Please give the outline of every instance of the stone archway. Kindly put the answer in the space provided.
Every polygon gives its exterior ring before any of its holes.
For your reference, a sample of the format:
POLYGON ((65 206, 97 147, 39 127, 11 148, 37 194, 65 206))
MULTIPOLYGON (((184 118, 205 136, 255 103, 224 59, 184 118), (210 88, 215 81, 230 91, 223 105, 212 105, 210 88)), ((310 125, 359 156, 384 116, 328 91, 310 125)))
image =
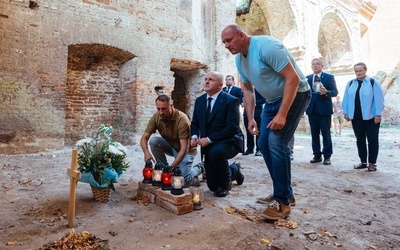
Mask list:
MULTIPOLYGON (((136 64, 135 55, 127 51, 122 50, 118 48, 101 44, 77 44, 68 46, 68 62, 67 73, 66 96, 65 139, 65 143, 73 143, 85 136, 92 136, 97 130, 100 124, 106 124, 114 126, 114 134, 119 135, 127 131, 133 132, 134 120, 135 115, 134 108, 134 90, 136 74, 136 64)), ((118 140, 124 143, 130 143, 119 136, 118 140)))
POLYGON ((241 14, 241 11, 237 12, 236 23, 240 26, 250 35, 270 35, 282 41, 289 50, 296 52, 292 55, 298 60, 301 59, 302 53, 297 53, 304 43, 300 38, 298 30, 298 26, 295 15, 293 11, 291 3, 287 0, 272 0, 268 1, 256 0, 252 0, 250 7, 249 12, 245 14, 241 14))
POLYGON ((318 49, 324 60, 326 68, 339 68, 339 67, 351 65, 354 57, 352 49, 350 36, 348 31, 346 29, 346 25, 338 15, 332 12, 327 12, 323 17, 320 23, 318 35, 318 49))

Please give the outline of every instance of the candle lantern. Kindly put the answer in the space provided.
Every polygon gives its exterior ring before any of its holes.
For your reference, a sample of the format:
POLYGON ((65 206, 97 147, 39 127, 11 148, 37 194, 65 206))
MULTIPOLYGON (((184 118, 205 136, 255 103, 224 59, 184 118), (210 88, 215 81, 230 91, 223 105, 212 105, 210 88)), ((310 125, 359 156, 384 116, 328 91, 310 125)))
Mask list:
POLYGON ((162 185, 162 190, 170 190, 172 189, 171 182, 172 173, 171 172, 171 167, 169 165, 165 165, 163 169, 161 177, 162 185))
POLYGON ((164 165, 163 163, 157 162, 154 167, 154 170, 152 176, 152 181, 153 179, 152 185, 155 186, 161 186, 163 185, 161 179, 163 169, 164 165))
POLYGON ((142 174, 144 178, 143 183, 152 183, 153 167, 152 161, 150 159, 146 161, 145 166, 142 171, 142 174))
POLYGON ((195 210, 199 210, 203 209, 204 193, 202 188, 200 187, 190 187, 190 191, 192 195, 193 209, 195 210))
POLYGON ((180 195, 184 193, 183 188, 182 188, 184 184, 184 178, 182 177, 182 173, 179 167, 175 167, 173 171, 171 183, 172 187, 171 193, 175 195, 180 195))

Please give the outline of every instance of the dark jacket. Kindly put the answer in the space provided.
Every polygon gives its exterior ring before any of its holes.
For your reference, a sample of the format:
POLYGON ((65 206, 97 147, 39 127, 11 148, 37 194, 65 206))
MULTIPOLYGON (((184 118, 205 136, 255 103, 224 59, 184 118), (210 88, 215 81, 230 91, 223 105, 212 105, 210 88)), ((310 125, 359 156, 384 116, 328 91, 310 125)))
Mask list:
MULTIPOLYGON (((230 91, 229 94, 234 96, 239 99, 239 103, 242 104, 243 102, 243 92, 241 88, 234 86, 232 86, 230 91)), ((227 86, 223 87, 223 92, 227 92, 227 87, 225 87, 227 86)))
POLYGON ((308 75, 307 78, 309 84, 312 92, 312 96, 308 107, 306 111, 306 115, 333 115, 332 98, 333 97, 337 96, 338 92, 336 85, 335 79, 333 75, 323 72, 321 74, 321 82, 327 90, 327 95, 321 95, 313 90, 313 80, 314 74, 308 75))
POLYGON ((207 137, 214 143, 235 143, 243 152, 243 142, 244 138, 241 130, 239 126, 240 119, 239 104, 239 99, 222 91, 215 102, 207 122, 206 113, 207 99, 207 94, 202 95, 196 99, 191 126, 191 136, 196 135, 200 138, 207 137))
MULTIPOLYGON (((266 99, 255 89, 254 88, 256 103, 255 102, 254 118, 262 117, 261 116, 264 105, 266 101, 266 99)), ((245 117, 247 116, 246 111, 246 109, 244 109, 243 116, 245 117)))

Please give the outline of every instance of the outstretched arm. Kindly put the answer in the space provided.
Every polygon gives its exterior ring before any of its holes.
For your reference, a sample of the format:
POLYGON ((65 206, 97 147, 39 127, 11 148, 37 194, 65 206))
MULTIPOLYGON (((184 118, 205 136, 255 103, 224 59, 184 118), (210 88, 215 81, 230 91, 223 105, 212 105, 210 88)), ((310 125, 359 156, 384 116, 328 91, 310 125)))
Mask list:
POLYGON ((253 85, 249 82, 245 83, 247 84, 243 84, 243 89, 244 103, 247 116, 248 120, 248 126, 246 129, 253 135, 258 135, 259 133, 257 124, 254 118, 255 100, 255 94, 253 85))
POLYGON ((155 161, 148 148, 148 142, 151 135, 150 133, 146 132, 145 131, 141 138, 140 143, 140 145, 144 154, 144 161, 151 159, 154 163, 155 161))

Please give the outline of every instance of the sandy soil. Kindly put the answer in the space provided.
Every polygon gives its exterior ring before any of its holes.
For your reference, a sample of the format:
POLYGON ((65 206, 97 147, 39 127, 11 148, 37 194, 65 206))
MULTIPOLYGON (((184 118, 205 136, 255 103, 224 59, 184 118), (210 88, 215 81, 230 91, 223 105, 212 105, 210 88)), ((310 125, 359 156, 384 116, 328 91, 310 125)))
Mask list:
MULTIPOLYGON (((363 170, 353 170, 352 166, 358 163, 354 136, 351 129, 345 129, 341 137, 333 135, 334 149, 331 166, 308 163, 312 157, 309 135, 296 134, 294 161, 292 168, 292 178, 297 205, 293 208, 289 220, 296 223, 298 227, 294 229, 257 219, 257 215, 267 206, 256 202, 256 197, 266 195, 272 192, 271 180, 261 157, 237 155, 234 160, 241 161, 246 182, 241 186, 235 185, 229 195, 224 198, 215 198, 210 191, 206 191, 206 205, 204 209, 178 216, 154 204, 146 206, 138 203, 135 198, 137 185, 142 179, 141 172, 144 165, 139 145, 129 147, 129 159, 131 166, 116 184, 116 192, 112 192, 108 203, 99 203, 94 200, 89 185, 85 183, 79 183, 77 190, 77 200, 75 226, 75 232, 87 231, 104 240, 109 240, 110 249, 337 249, 400 249, 400 193, 399 152, 400 143, 398 127, 381 128, 380 139, 380 149, 377 172, 370 173, 363 170), (230 214, 226 211, 237 211, 230 214)), ((70 230, 67 226, 69 187, 69 177, 65 174, 71 163, 71 147, 64 150, 27 155, 0 155, 1 208, 0 213, 0 249, 36 249, 63 236, 70 230)), ((202 187, 207 190, 204 182, 202 187)))

